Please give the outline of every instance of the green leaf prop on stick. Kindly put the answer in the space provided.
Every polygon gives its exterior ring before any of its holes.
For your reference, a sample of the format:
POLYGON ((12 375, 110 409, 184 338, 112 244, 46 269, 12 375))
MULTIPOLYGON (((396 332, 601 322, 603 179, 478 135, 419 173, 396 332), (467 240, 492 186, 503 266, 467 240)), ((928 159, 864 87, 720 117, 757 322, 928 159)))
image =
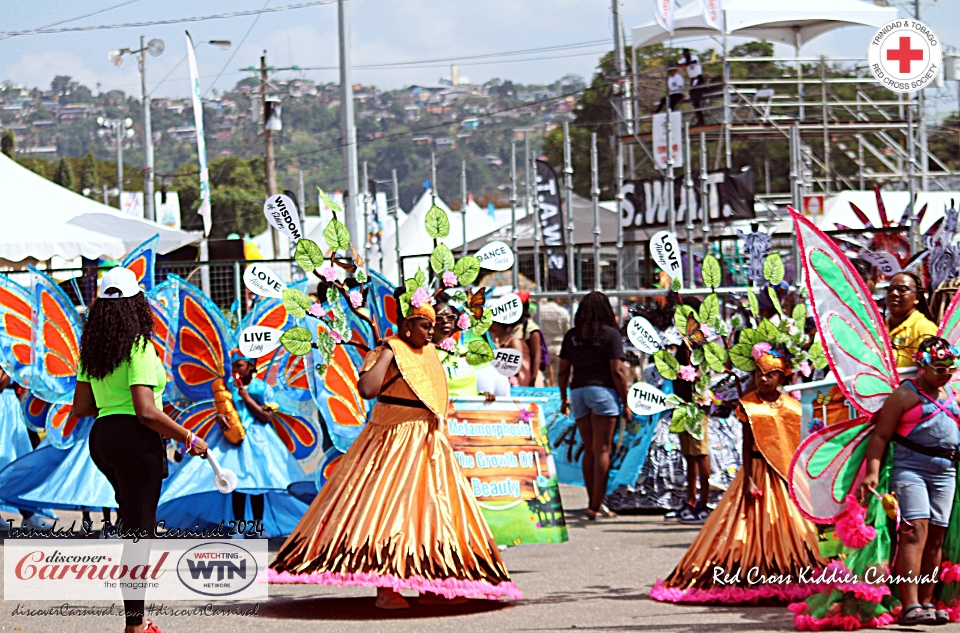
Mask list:
POLYGON ((460 258, 454 266, 453 271, 457 276, 459 285, 468 285, 473 283, 478 277, 480 270, 480 260, 475 257, 467 255, 460 258))
POLYGON ((759 304, 758 299, 755 293, 750 289, 747 290, 749 308, 754 318, 759 318, 759 304))
POLYGON ((771 302, 775 309, 780 315, 784 314, 779 298, 777 295, 775 288, 772 285, 767 287, 767 291, 771 302))
POLYGON ((435 204, 428 211, 424 220, 427 233, 432 239, 445 238, 449 235, 450 227, 449 220, 444 210, 435 204))
POLYGON ((741 342, 732 346, 729 354, 731 362, 736 368, 742 371, 751 372, 756 369, 756 364, 751 354, 753 346, 752 343, 741 342))
POLYGON ((472 333, 477 336, 481 336, 487 332, 492 322, 492 310, 488 308, 483 308, 483 316, 479 319, 473 320, 471 328, 472 333))
POLYGON ((328 248, 335 252, 340 251, 347 251, 350 247, 350 235, 348 229, 343 223, 336 219, 332 219, 328 224, 324 231, 324 235, 328 248))
POLYGON ((712 293, 705 298, 701 304, 699 311, 699 322, 710 324, 715 318, 719 316, 720 309, 719 304, 719 298, 716 293, 712 293))
POLYGON ((792 317, 799 325, 805 322, 807 314, 806 303, 800 302, 795 305, 792 313, 792 317))
POLYGON ((727 352, 722 346, 715 342, 707 342, 703 348, 705 361, 709 368, 715 372, 720 372, 724 371, 727 358, 727 352))
POLYGON ((714 289, 720 286, 721 280, 721 271, 719 263, 713 255, 708 255, 704 258, 701 270, 701 275, 705 286, 714 289))
POLYGON ((319 197, 324 203, 333 213, 335 215, 342 213, 341 207, 332 199, 319 187, 317 187, 319 197))
POLYGON ((302 238, 297 243, 294 257, 297 264, 304 272, 308 273, 312 272, 323 264, 325 259, 322 251, 316 243, 310 239, 302 238))
POLYGON ((489 362, 493 360, 494 356, 493 350, 485 340, 474 340, 469 343, 465 356, 468 364, 472 366, 478 366, 489 362))
POLYGON ((666 350, 660 350, 654 354, 654 359, 657 370, 663 378, 670 380, 674 380, 678 377, 679 363, 675 357, 666 350))
POLYGON ((299 319, 304 317, 311 304, 310 298, 300 290, 288 288, 282 291, 282 296, 283 304, 289 314, 295 318, 299 319))
POLYGON ((779 253, 774 253, 767 256, 764 262, 763 269, 764 278, 772 285, 776 285, 784 280, 785 270, 782 258, 779 253))
POLYGON ((674 317, 674 324, 681 333, 685 333, 687 330, 687 326, 688 316, 692 314, 697 318, 697 316, 694 310, 691 306, 683 304, 676 305, 674 317))
POLYGON ((435 273, 439 274, 453 269, 455 264, 453 255, 450 249, 444 244, 440 242, 434 249, 430 259, 431 268, 435 273))
POLYGON ((281 343, 285 350, 294 355, 299 356, 303 356, 309 353, 312 348, 312 337, 310 331, 302 327, 297 327, 284 331, 280 338, 281 343))

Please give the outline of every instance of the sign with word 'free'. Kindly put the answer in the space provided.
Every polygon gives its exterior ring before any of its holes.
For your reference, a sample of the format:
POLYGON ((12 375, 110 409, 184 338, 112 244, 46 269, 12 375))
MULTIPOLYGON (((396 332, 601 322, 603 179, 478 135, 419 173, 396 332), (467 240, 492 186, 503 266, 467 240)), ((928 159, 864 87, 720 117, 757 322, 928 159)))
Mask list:
POLYGON ((879 252, 867 251, 859 254, 858 258, 867 262, 876 268, 882 275, 889 276, 895 275, 901 271, 901 267, 897 259, 891 253, 885 252, 879 252))
POLYGON ((512 348, 496 349, 492 363, 496 370, 501 374, 508 377, 515 376, 519 371, 522 361, 522 353, 512 348))
POLYGON ((504 271, 511 270, 514 264, 515 258, 514 254, 510 247, 505 243, 501 241, 492 241, 487 244, 474 255, 479 259, 482 268, 494 271, 504 271))
POLYGON ((270 225, 296 242, 303 238, 298 210, 292 199, 285 195, 279 194, 268 197, 264 205, 264 214, 270 225))
POLYGON ((515 293, 508 293, 490 306, 492 319, 495 322, 503 324, 512 324, 517 322, 521 317, 523 308, 523 304, 519 296, 515 293))
POLYGON ((252 326, 243 330, 240 337, 239 346, 241 353, 248 358, 258 358, 270 353, 280 346, 282 331, 277 329, 263 326, 252 326))
POLYGON ((628 389, 628 406, 630 410, 639 415, 653 415, 664 411, 675 406, 668 401, 668 396, 658 389, 647 383, 640 382, 635 384, 628 389))
POLYGON ((636 348, 645 353, 652 354, 660 350, 662 344, 660 335, 651 323, 643 317, 635 316, 629 322, 627 328, 628 339, 636 348))
POLYGON ((523 543, 558 543, 568 540, 554 463, 548 438, 545 433, 544 399, 522 398, 500 399, 488 404, 483 398, 454 398, 451 403, 446 421, 448 437, 456 458, 498 544, 503 545, 517 545, 523 543))
POLYGON ((247 289, 260 296, 281 299, 283 290, 287 288, 286 283, 272 271, 263 264, 252 264, 245 269, 243 276, 243 280, 247 289))
POLYGON ((655 263, 673 279, 679 280, 682 286, 683 276, 679 245, 675 235, 667 231, 660 231, 653 235, 650 241, 650 252, 655 263))

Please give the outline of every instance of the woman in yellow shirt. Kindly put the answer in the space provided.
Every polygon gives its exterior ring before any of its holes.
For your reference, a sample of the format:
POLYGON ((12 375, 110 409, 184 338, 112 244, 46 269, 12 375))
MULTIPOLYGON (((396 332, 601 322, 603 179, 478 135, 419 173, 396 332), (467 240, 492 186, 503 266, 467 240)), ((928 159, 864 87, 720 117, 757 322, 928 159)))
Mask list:
POLYGON ((893 276, 886 290, 886 323, 892 347, 895 353, 898 367, 913 367, 918 365, 913 358, 921 342, 927 338, 936 335, 938 328, 934 321, 923 293, 924 289, 922 282, 914 273, 900 272, 893 276))

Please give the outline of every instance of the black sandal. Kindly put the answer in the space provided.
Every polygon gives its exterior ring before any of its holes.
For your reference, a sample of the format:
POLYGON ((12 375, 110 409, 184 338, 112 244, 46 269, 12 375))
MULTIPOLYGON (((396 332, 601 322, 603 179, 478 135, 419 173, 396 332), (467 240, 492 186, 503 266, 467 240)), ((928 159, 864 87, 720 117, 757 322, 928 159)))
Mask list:
POLYGON ((922 624, 928 624, 935 623, 937 618, 935 613, 928 611, 920 604, 914 603, 903 608, 898 620, 898 624, 908 626, 922 624))
POLYGON ((949 613, 943 609, 937 609, 934 604, 924 604, 923 607, 928 613, 933 613, 935 619, 932 624, 940 625, 949 623, 951 621, 949 613))

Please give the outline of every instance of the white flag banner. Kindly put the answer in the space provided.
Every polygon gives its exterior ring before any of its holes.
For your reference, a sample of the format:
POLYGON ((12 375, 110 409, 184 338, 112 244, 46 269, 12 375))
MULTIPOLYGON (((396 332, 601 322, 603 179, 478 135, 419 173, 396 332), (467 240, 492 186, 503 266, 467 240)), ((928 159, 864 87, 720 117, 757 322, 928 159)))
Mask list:
POLYGON ((186 31, 187 52, 192 90, 192 97, 198 150, 200 179, 200 197, 201 203, 197 213, 203 218, 204 236, 209 235, 212 225, 209 176, 205 146, 201 94, 197 64, 194 47, 191 36, 186 31))
POLYGON ((654 0, 655 8, 655 16, 659 25, 666 30, 673 36, 674 32, 674 0, 654 0))
POLYGON ((712 28, 716 29, 722 33, 724 30, 724 20, 722 4, 722 0, 700 0, 706 25, 712 28))

